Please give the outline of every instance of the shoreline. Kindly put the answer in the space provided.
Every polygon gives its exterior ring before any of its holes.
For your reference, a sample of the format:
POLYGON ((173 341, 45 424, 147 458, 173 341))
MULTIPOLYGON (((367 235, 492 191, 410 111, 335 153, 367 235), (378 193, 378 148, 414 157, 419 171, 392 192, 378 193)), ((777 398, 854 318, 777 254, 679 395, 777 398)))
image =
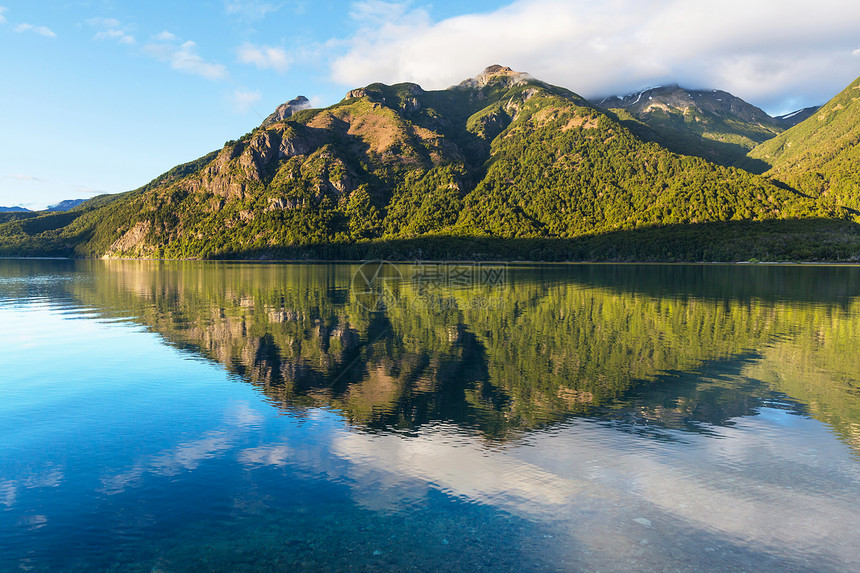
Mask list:
POLYGON ((111 257, 107 258, 67 257, 5 256, 0 256, 0 261, 21 260, 45 261, 49 260, 66 261, 130 261, 168 262, 233 263, 258 264, 307 264, 311 265, 334 264, 346 264, 361 265, 374 262, 386 262, 394 265, 419 264, 509 265, 528 266, 598 265, 688 265, 711 266, 721 265, 776 266, 860 266, 860 261, 755 261, 613 261, 609 260, 557 261, 491 259, 484 260, 466 259, 404 259, 396 260, 376 258, 372 259, 210 259, 188 258, 178 259, 160 258, 111 257))

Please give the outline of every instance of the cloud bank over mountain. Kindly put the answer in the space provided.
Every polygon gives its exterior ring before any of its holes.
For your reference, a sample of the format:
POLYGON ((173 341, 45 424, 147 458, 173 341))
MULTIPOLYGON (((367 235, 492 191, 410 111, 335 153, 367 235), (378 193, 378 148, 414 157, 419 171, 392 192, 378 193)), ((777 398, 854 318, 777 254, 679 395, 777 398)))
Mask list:
POLYGON ((672 0, 621 0, 605 1, 519 0, 490 12, 463 15, 435 21, 428 10, 411 2, 393 3, 372 0, 353 3, 352 16, 360 28, 347 42, 348 50, 332 62, 332 78, 348 87, 376 81, 392 82, 412 81, 432 90, 453 84, 494 62, 528 72, 551 83, 567 86, 587 97, 635 91, 662 82, 677 82, 692 88, 721 88, 776 113, 825 101, 860 72, 860 5, 837 0, 804 1, 728 0, 719 3, 672 0))

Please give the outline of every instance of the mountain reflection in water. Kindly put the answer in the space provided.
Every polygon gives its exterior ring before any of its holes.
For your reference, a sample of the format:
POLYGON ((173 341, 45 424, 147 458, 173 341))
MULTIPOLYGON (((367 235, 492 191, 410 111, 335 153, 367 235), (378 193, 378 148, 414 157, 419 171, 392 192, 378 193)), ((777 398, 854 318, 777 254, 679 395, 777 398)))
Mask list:
POLYGON ((595 416, 630 426, 641 424, 698 431, 754 413, 762 404, 777 401, 832 425, 855 448, 860 447, 860 375, 854 358, 860 354, 860 269, 844 267, 609 265, 507 267, 503 283, 454 287, 415 284, 415 266, 403 265, 396 303, 374 313, 349 293, 357 265, 271 265, 108 261, 89 264, 98 280, 69 283, 69 293, 77 302, 107 315, 130 315, 173 345, 216 361, 259 389, 275 406, 289 410, 323 406, 341 412, 358 428, 376 431, 409 431, 439 420, 474 430, 489 440, 505 440, 573 416, 595 416))

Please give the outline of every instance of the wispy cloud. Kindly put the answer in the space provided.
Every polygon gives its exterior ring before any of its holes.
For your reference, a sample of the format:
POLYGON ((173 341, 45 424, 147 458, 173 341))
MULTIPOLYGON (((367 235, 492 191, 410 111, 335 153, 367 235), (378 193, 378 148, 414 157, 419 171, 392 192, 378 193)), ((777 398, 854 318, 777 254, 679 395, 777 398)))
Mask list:
POLYGON ((95 18, 90 18, 87 22, 90 26, 108 28, 120 28, 122 25, 120 21, 114 18, 106 18, 99 17, 95 18))
POLYGON ((429 14, 422 8, 411 9, 412 2, 389 2, 381 0, 361 0, 352 3, 349 14, 352 19, 363 24, 379 25, 389 23, 397 23, 402 24, 409 21, 415 23, 428 22, 429 14))
POLYGON ((252 21, 262 19, 268 14, 276 12, 281 8, 282 4, 275 4, 268 2, 257 0, 224 0, 224 6, 225 12, 229 15, 252 21))
POLYGON ((115 39, 122 44, 134 44, 136 41, 134 37, 125 33, 120 30, 108 30, 97 32, 93 39, 115 39))
POLYGON ((4 24, 7 20, 3 14, 8 11, 8 8, 4 6, 0 6, 0 24, 4 24))
POLYGON ((144 47, 144 52, 161 61, 167 62, 172 69, 212 80, 220 80, 229 77, 229 72, 224 65, 210 62, 206 60, 197 53, 197 44, 191 40, 183 42, 173 34, 167 31, 163 31, 154 37, 152 42, 144 47))
POLYGON ((87 21, 90 26, 98 30, 94 36, 94 40, 106 40, 110 39, 115 40, 121 44, 131 45, 136 43, 136 39, 126 31, 125 27, 118 20, 111 18, 94 18, 87 21))
POLYGON ((246 42, 239 46, 237 53, 240 62, 255 65, 261 69, 273 69, 279 72, 285 72, 289 67, 292 60, 284 49, 275 47, 254 45, 246 42))
POLYGON ((565 0, 517 0, 490 12, 471 14, 435 21, 424 8, 411 2, 383 2, 379 0, 363 0, 352 3, 351 15, 358 27, 345 53, 332 64, 332 78, 350 87, 374 81, 414 81, 428 88, 442 88, 474 75, 491 63, 503 64, 590 96, 629 92, 656 83, 677 81, 692 88, 722 88, 761 105, 774 104, 787 94, 819 101, 857 75, 856 59, 851 56, 860 26, 860 3, 845 4, 844 0, 820 0, 812 12, 799 0, 726 0, 721 3, 692 3, 679 0, 614 0, 610 2, 572 2, 565 0))
POLYGON ((234 109, 238 113, 243 114, 248 112, 252 107, 255 104, 261 100, 262 96, 258 90, 252 91, 240 88, 235 90, 231 99, 234 109))
POLYGON ((22 182, 51 182, 45 179, 25 174, 14 174, 4 176, 4 178, 22 182))
POLYGON ((177 36, 168 31, 165 30, 153 36, 155 40, 163 42, 172 42, 178 40, 177 36))
POLYGON ((20 23, 14 29, 14 31, 19 33, 30 32, 49 38, 56 38, 57 34, 47 27, 40 25, 34 25, 27 23, 20 23))

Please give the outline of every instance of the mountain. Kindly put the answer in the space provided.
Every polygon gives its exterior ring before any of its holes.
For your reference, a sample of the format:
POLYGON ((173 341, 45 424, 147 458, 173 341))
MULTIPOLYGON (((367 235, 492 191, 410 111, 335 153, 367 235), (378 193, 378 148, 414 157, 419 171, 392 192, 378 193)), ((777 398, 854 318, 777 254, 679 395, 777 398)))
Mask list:
POLYGON ((67 200, 64 200, 54 205, 47 206, 47 211, 67 211, 73 208, 78 206, 87 200, 84 199, 71 199, 67 200))
POLYGON ((803 110, 775 119, 762 110, 727 92, 716 90, 691 90, 672 85, 654 88, 623 97, 613 96, 600 100, 597 105, 612 112, 640 137, 660 144, 675 152, 699 156, 723 165, 733 165, 743 158, 756 145, 773 137, 792 125, 793 119, 801 120, 808 110, 803 110))
MULTIPOLYGON (((85 199, 71 199, 69 200, 64 200, 54 205, 49 205, 45 210, 50 212, 59 211, 67 211, 78 206, 86 201, 85 199)), ((17 206, 11 207, 6 207, 0 206, 0 212, 29 213, 35 213, 35 212, 25 208, 17 206)))
POLYGON ((813 115, 816 111, 820 110, 820 106, 813 106, 809 107, 803 108, 787 114, 773 117, 774 120, 784 129, 788 129, 800 123, 813 115))
POLYGON ((777 137, 758 146, 749 153, 750 159, 760 162, 767 171, 765 175, 818 199, 822 204, 841 206, 860 212, 860 172, 857 167, 860 162, 860 78, 858 78, 810 117, 777 137))
POLYGON ((261 126, 266 127, 273 124, 287 119, 297 112, 311 107, 310 101, 304 96, 301 95, 296 98, 278 106, 274 112, 264 120, 261 126))
POLYGON ((370 258, 382 255, 398 258, 530 258, 551 259, 628 257, 670 260, 679 257, 720 261, 753 251, 772 257, 816 257, 820 251, 793 251, 784 235, 812 237, 809 226, 722 224, 728 221, 772 221, 816 217, 826 222, 824 234, 849 243, 820 256, 853 257, 855 232, 832 222, 847 215, 748 172, 717 165, 700 158, 676 154, 641 137, 616 115, 595 107, 576 94, 502 66, 491 66, 478 75, 446 90, 426 91, 416 84, 374 84, 350 91, 342 101, 325 109, 298 109, 290 102, 250 133, 195 161, 175 167, 140 189, 119 195, 96 197, 74 210, 0 224, 0 254, 60 254, 96 257, 215 258, 370 258), (762 233, 781 236, 778 241, 750 240, 762 233), (766 244, 776 250, 750 251, 766 244))

